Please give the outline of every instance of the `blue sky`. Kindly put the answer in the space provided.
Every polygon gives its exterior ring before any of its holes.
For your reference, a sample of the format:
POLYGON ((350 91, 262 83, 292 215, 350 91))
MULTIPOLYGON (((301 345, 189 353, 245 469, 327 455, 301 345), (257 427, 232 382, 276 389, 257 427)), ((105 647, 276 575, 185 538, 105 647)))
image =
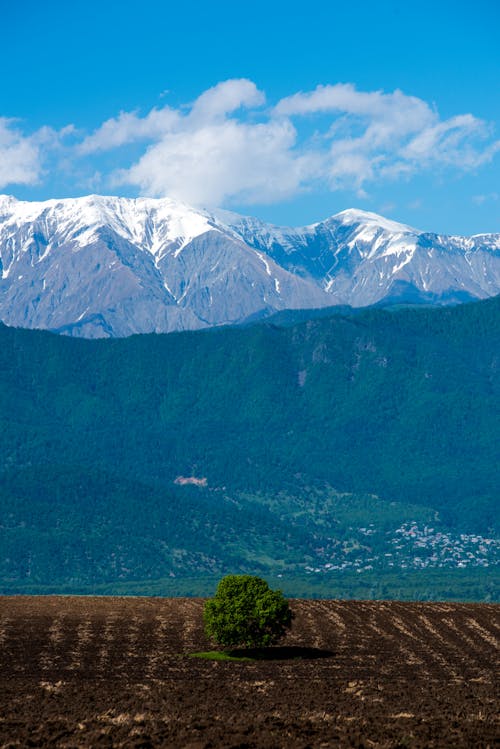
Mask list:
POLYGON ((221 206, 283 224, 298 225, 315 221, 349 207, 364 208, 430 231, 469 234, 500 229, 500 4, 495 0, 423 0, 414 4, 399 2, 281 2, 167 2, 25 1, 2 8, 3 37, 0 52, 3 73, 0 91, 0 190, 26 200, 73 196, 96 192, 105 194, 171 196, 205 207, 221 206))

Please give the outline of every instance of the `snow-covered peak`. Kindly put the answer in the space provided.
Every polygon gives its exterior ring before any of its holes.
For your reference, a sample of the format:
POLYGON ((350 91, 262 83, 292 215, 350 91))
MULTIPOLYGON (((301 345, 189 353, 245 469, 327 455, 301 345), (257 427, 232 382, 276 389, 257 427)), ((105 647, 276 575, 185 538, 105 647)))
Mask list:
POLYGON ((358 209, 347 209, 334 215, 329 220, 345 225, 361 224, 372 229, 381 229, 392 234, 399 234, 408 233, 416 235, 422 233, 418 230, 408 225, 391 220, 374 213, 358 209))
POLYGON ((207 214, 196 210, 180 202, 168 198, 162 199, 139 198, 134 199, 94 195, 79 198, 55 199, 39 202, 19 201, 9 196, 0 196, 0 233, 24 225, 37 224, 37 229, 43 233, 50 244, 56 237, 61 241, 75 241, 81 246, 88 245, 98 230, 104 227, 154 253, 158 252, 167 244, 175 243, 180 249, 196 237, 215 227, 207 214))
POLYGON ((148 198, 139 198, 135 199, 89 196, 92 201, 93 210, 97 210, 98 217, 103 223, 125 238, 157 254, 167 245, 175 244, 179 251, 196 237, 212 229, 216 229, 208 214, 192 208, 186 204, 169 198, 154 199, 148 198))
POLYGON ((337 232, 339 225, 346 233, 344 241, 347 247, 360 253, 362 257, 371 258, 393 255, 406 255, 405 263, 409 261, 415 251, 418 239, 422 232, 411 227, 385 218, 375 213, 356 209, 349 209, 336 214, 322 224, 331 227, 337 232))
POLYGON ((12 210, 11 209, 13 205, 19 202, 15 197, 10 195, 4 194, 0 194, 0 211, 12 210))

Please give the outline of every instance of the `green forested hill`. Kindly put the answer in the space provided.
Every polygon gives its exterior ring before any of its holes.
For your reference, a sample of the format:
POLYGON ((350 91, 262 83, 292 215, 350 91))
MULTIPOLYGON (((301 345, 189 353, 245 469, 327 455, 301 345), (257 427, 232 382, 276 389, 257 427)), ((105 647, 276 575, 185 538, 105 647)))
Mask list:
POLYGON ((229 567, 272 565, 276 559, 294 562, 310 553, 318 539, 318 528, 290 522, 290 507, 314 490, 346 494, 344 504, 375 494, 382 501, 438 514, 439 520, 455 531, 491 533, 497 524, 500 303, 499 298, 445 309, 373 310, 293 321, 286 317, 249 327, 93 341, 59 337, 48 333, 0 327, 0 516, 4 580, 89 581, 160 578, 167 561, 175 560, 177 574, 184 570, 220 568, 221 553, 229 567), (207 478, 207 488, 174 485, 177 476, 207 478), (112 566, 106 544, 121 547, 123 559, 112 566), (281 493, 296 500, 280 501, 278 511, 270 499, 281 493), (29 549, 34 557, 46 555, 29 570, 29 549))

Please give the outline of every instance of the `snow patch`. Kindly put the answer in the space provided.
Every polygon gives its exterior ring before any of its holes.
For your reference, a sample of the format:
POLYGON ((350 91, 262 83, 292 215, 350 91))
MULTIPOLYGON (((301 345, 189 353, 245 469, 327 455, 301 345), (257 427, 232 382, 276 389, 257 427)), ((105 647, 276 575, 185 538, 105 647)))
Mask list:
POLYGON ((267 275, 270 276, 272 275, 269 263, 265 257, 263 253, 256 251, 257 255, 264 265, 266 270, 267 275))

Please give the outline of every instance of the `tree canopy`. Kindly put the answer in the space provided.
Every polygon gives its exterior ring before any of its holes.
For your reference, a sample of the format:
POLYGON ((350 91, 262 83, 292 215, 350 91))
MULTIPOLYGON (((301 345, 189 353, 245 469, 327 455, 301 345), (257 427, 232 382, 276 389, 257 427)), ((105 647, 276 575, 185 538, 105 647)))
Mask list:
POLYGON ((280 590, 272 591, 266 581, 259 577, 248 575, 228 575, 219 582, 214 598, 206 602, 204 612, 205 629, 208 636, 222 646, 262 647, 271 645, 277 642, 291 625, 293 614, 286 599, 280 590))

